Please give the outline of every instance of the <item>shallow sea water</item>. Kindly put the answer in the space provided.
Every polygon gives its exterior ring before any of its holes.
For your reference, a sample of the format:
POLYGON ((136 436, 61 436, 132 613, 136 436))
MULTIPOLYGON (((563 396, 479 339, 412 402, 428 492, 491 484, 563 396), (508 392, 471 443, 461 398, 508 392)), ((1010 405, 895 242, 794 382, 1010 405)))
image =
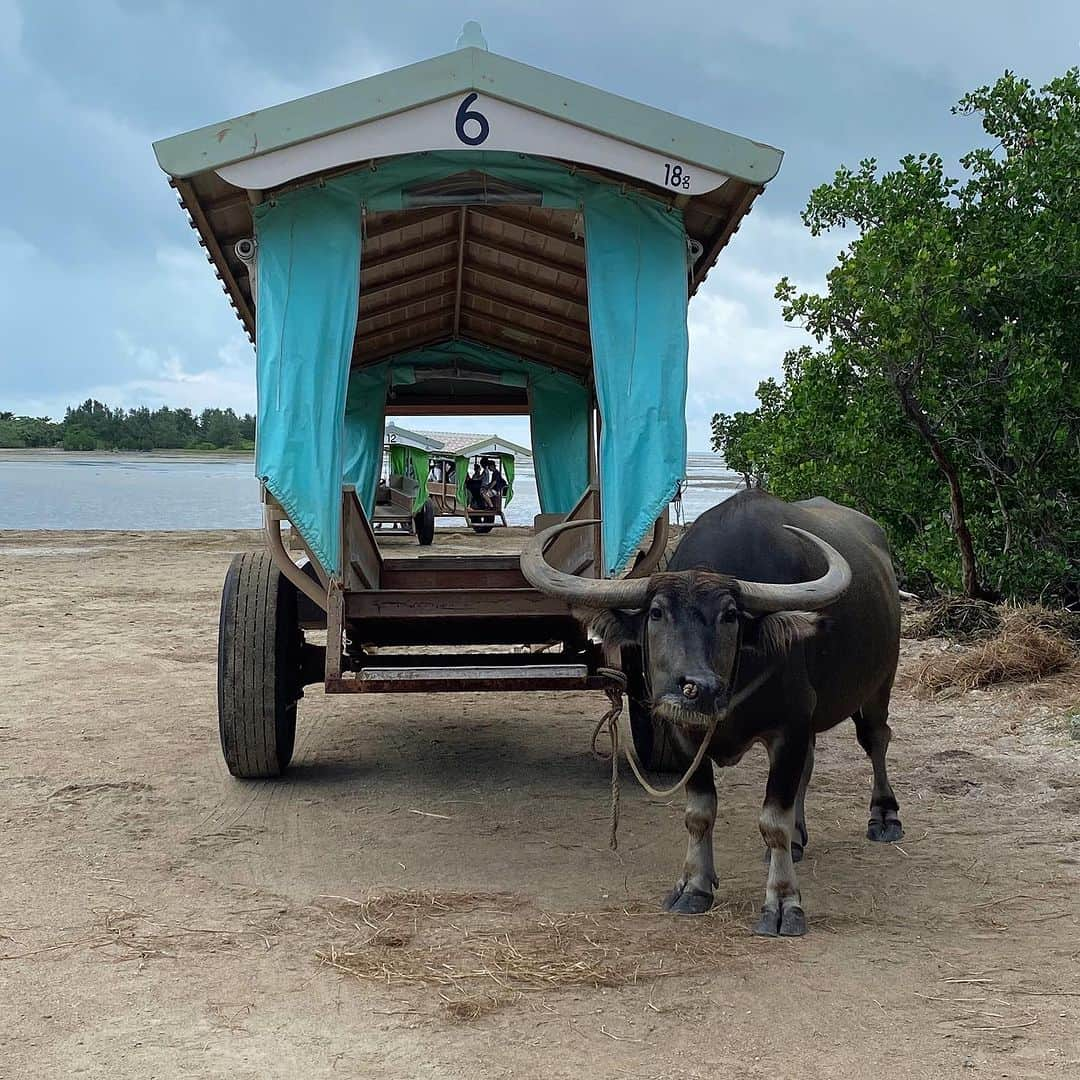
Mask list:
MULTIPOLYGON (((0 529, 99 530, 180 530, 260 528, 259 488, 250 456, 201 454, 67 453, 56 451, 0 451, 0 529)), ((689 522, 739 489, 739 478, 725 468, 715 454, 689 454, 686 487, 682 499, 682 519, 689 522)), ((506 512, 512 525, 529 525, 540 509, 531 462, 517 466, 514 498, 506 512)), ((460 519, 440 519, 440 526, 461 527, 460 519)))

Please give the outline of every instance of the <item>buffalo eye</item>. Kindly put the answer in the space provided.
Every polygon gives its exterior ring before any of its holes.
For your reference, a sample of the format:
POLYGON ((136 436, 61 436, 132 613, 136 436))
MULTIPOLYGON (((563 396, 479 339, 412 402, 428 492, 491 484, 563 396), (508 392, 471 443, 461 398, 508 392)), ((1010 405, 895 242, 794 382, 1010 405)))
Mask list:
POLYGON ((650 608, 649 615, 650 619, 654 621, 658 621, 663 618, 663 610, 658 606, 654 606, 650 608))

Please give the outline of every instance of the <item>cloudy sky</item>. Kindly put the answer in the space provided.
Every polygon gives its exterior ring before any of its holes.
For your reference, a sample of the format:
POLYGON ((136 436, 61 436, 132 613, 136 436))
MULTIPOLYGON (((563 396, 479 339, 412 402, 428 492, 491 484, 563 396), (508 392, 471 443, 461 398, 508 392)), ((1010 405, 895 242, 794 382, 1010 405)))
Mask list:
MULTIPOLYGON (((1040 83, 1080 60, 1080 6, 1073 0, 904 0, 780 0, 747 6, 685 0, 669 8, 634 0, 613 6, 551 0, 544 3, 436 1, 370 5, 353 0, 227 3, 189 0, 0 0, 0 107, 4 136, 0 200, 0 410, 53 416, 90 395, 115 404, 254 407, 253 355, 152 156, 153 140, 450 50, 465 18, 479 18, 493 51, 785 149, 785 164, 691 306, 691 380, 687 411, 691 448, 706 448, 712 412, 750 406, 757 381, 778 371, 783 351, 801 342, 801 332, 782 323, 772 289, 784 273, 806 288, 821 285, 842 238, 810 239, 798 217, 808 192, 841 165, 872 155, 887 164, 906 152, 936 150, 953 159, 981 137, 976 121, 949 115, 959 95, 1010 68, 1040 83)), ((513 438, 521 422, 499 422, 513 438)))

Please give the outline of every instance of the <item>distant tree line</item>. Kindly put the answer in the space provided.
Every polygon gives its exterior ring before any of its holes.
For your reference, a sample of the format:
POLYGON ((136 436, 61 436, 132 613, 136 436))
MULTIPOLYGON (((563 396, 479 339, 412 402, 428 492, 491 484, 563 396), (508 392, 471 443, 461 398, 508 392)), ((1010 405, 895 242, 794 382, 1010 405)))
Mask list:
POLYGON ((713 446, 750 486, 764 487, 787 499, 823 495, 865 511, 885 527, 905 579, 917 589, 961 590, 970 597, 1080 601, 1080 71, 1074 68, 1039 90, 1011 74, 962 98, 954 112, 980 117, 988 143, 963 157, 964 180, 947 177, 941 158, 931 153, 905 157, 894 171, 880 172, 872 159, 838 171, 833 181, 813 190, 802 218, 814 236, 840 227, 858 230, 828 275, 825 294, 798 291, 786 278, 776 287, 785 320, 805 326, 817 343, 786 354, 782 379, 761 383, 756 410, 713 418, 713 446))
POLYGON ((183 449, 189 450, 254 449, 255 417, 250 414, 238 415, 231 409, 206 409, 197 414, 186 408, 175 409, 166 406, 153 410, 146 407, 132 409, 112 408, 96 400, 88 399, 76 408, 68 408, 62 421, 14 415, 10 412, 0 412, 0 448, 59 448, 72 451, 183 449))

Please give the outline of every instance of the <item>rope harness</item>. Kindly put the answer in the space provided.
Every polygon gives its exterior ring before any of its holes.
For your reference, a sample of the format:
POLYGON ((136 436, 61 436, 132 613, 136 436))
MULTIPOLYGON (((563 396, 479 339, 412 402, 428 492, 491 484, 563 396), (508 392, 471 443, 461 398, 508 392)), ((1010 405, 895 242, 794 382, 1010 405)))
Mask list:
MULTIPOLYGON (((618 774, 620 739, 618 720, 623 710, 623 700, 627 684, 626 674, 617 668, 600 667, 596 673, 608 681, 604 689, 611 706, 593 728, 590 745, 593 755, 600 759, 611 762, 611 810, 609 844, 610 850, 618 850, 617 836, 620 806, 620 795, 618 774), (597 747, 597 739, 606 726, 610 742, 610 751, 606 753, 597 747)), ((666 789, 658 789, 647 780, 633 744, 632 732, 623 746, 624 754, 639 784, 650 795, 657 798, 669 798, 683 788, 702 763, 718 726, 731 710, 758 689, 774 673, 775 668, 769 667, 734 696, 723 711, 714 713, 691 764, 676 784, 666 789)))
MULTIPOLYGON (((598 759, 611 761, 611 818, 609 844, 610 850, 618 850, 617 834, 619 819, 620 797, 618 770, 620 741, 618 721, 623 709, 623 700, 627 682, 625 674, 619 669, 603 667, 596 672, 609 682, 604 689, 611 706, 594 728, 591 739, 591 751, 598 759), (607 754, 597 748, 597 737, 606 727, 610 742, 610 750, 607 754)), ((719 722, 726 715, 726 711, 714 715, 690 766, 676 784, 665 790, 656 788, 647 780, 633 744, 632 735, 624 745, 625 756, 638 782, 647 793, 658 798, 667 798, 677 793, 700 766, 719 722)))

